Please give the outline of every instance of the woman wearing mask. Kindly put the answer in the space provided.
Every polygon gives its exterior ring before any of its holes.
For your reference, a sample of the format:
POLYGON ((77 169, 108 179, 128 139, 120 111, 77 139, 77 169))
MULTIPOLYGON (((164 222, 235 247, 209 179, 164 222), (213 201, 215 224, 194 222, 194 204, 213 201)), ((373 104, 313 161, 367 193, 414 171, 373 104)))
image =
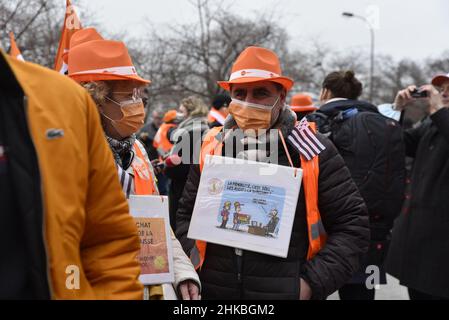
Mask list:
POLYGON ((178 114, 180 118, 184 119, 179 125, 171 138, 174 143, 174 147, 172 148, 171 155, 177 155, 183 158, 180 165, 166 168, 166 174, 171 180, 169 191, 170 219, 173 230, 176 230, 176 212, 178 207, 178 203, 182 195, 188 176, 191 164, 198 163, 198 157, 201 146, 202 135, 210 128, 207 121, 208 108, 204 102, 199 98, 195 96, 191 96, 182 100, 178 110, 178 114), (189 153, 187 156, 185 151, 183 152, 183 148, 187 148, 189 153))
MULTIPOLYGON (((141 94, 142 89, 151 82, 140 78, 137 74, 125 46, 122 42, 103 40, 86 41, 70 48, 68 59, 69 71, 69 76, 87 89, 97 105, 107 140, 113 153, 122 187, 127 198, 131 195, 155 195, 159 194, 153 169, 143 146, 136 138, 136 134, 144 124, 145 112, 141 94)), ((183 299, 187 300, 199 298, 200 283, 197 275, 189 259, 183 251, 177 239, 172 234, 174 263, 175 281, 173 285, 183 299)), ((164 294, 163 286, 151 286, 145 290, 145 298, 156 299, 162 299, 164 294)), ((82 37, 82 30, 75 35, 82 37)), ((164 290, 170 288, 164 286, 164 290)))

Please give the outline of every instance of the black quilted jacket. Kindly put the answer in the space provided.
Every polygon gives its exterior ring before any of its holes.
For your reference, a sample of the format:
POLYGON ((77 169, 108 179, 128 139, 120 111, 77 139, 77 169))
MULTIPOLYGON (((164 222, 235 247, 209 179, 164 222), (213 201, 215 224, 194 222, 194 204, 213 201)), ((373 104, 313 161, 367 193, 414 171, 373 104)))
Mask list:
MULTIPOLYGON (((301 277, 309 284, 313 292, 312 299, 324 299, 345 284, 358 269, 361 255, 367 250, 369 239, 369 229, 366 207, 342 159, 331 142, 323 136, 318 136, 327 149, 320 154, 319 197, 319 206, 324 226, 328 234, 328 240, 324 249, 310 261, 306 260, 308 245, 306 215, 304 194, 302 190, 297 205, 292 235, 287 259, 246 251, 241 256, 236 254, 236 249, 219 245, 208 244, 205 262, 200 272, 200 277, 203 287, 202 297, 206 300, 215 299, 249 299, 253 300, 282 299, 299 299, 299 286, 301 277)), ((194 244, 193 240, 186 238, 200 180, 199 165, 192 165, 177 213, 177 227, 176 234, 188 255, 194 244)), ((279 164, 288 166, 288 162, 285 152, 280 143, 279 164)), ((289 151, 296 167, 300 167, 299 154, 289 146, 289 151)))

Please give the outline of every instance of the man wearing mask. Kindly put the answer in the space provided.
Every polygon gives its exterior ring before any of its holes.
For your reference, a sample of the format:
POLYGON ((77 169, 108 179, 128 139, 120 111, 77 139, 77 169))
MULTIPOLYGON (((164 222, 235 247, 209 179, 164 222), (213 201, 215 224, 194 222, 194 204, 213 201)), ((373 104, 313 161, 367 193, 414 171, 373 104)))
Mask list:
MULTIPOLYGON (((325 150, 308 162, 292 145, 278 143, 276 164, 287 166, 302 167, 309 176, 311 167, 319 168, 315 188, 302 189, 298 199, 287 259, 280 258, 210 243, 206 244, 188 239, 187 234, 200 180, 203 157, 199 158, 201 164, 192 166, 177 213, 177 235, 199 272, 203 287, 203 299, 324 299, 349 280, 359 265, 359 256, 367 249, 369 234, 366 208, 343 161, 331 143, 324 137, 317 135, 317 139, 325 146, 325 150), (322 227, 311 234, 307 215, 320 210, 322 227), (317 240, 327 232, 327 243, 316 247, 317 240), (308 212, 305 207, 315 208, 308 212)), ((230 80, 219 82, 220 87, 230 92, 232 101, 229 107, 230 116, 226 120, 223 128, 212 129, 204 140, 216 142, 222 146, 220 155, 266 162, 274 158, 253 148, 249 141, 260 140, 259 130, 274 129, 276 134, 265 137, 267 145, 275 142, 268 139, 288 138, 295 126, 297 119, 285 102, 287 93, 293 85, 293 80, 283 77, 278 56, 270 50, 257 47, 249 47, 243 51, 234 64, 230 80), (243 131, 242 140, 236 142, 243 144, 243 148, 232 148, 232 154, 227 154, 224 145, 233 144, 221 132, 237 130, 243 131)), ((210 148, 213 154, 218 148, 210 148)))
POLYGON ((449 277, 447 273, 449 269, 449 236, 448 232, 449 228, 449 119, 449 74, 435 77, 432 81, 432 85, 425 85, 419 88, 411 86, 399 92, 394 103, 394 108, 400 111, 405 110, 411 103, 417 99, 427 100, 429 108, 430 115, 412 128, 404 132, 404 139, 407 156, 414 158, 414 162, 411 175, 411 187, 410 194, 406 200, 408 210, 397 219, 394 228, 390 251, 387 260, 387 271, 400 280, 402 284, 409 288, 409 295, 412 300, 426 300, 449 299, 449 277))

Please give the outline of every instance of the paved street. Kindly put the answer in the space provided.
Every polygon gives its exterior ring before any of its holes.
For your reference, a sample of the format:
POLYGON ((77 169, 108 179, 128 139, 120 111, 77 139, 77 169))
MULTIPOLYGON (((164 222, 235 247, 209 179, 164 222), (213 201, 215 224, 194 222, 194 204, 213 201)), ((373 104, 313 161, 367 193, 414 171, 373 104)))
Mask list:
MULTIPOLYGON (((376 293, 376 300, 409 300, 408 294, 406 288, 400 285, 398 280, 388 275, 387 280, 388 284, 381 287, 376 293)), ((338 292, 333 294, 333 295, 329 296, 328 300, 339 300, 338 292)))

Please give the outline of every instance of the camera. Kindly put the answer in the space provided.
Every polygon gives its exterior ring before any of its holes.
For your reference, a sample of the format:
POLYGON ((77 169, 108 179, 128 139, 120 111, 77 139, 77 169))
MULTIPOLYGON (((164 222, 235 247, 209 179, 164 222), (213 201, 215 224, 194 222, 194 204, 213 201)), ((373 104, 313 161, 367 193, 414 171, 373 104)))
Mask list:
POLYGON ((411 96, 414 98, 427 98, 428 96, 428 92, 426 91, 421 91, 417 89, 416 89, 411 92, 411 96))

